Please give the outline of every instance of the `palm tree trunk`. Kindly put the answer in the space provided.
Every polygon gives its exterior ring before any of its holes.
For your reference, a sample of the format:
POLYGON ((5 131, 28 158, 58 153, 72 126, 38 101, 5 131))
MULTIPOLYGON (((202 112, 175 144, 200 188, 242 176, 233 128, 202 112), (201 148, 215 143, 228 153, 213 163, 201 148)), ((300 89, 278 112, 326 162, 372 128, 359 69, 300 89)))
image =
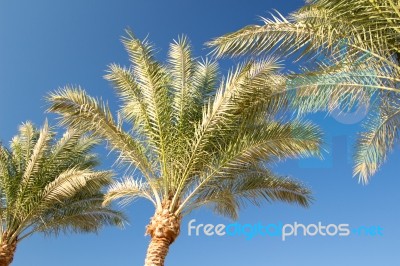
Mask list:
POLYGON ((155 237, 153 238, 152 238, 148 247, 145 263, 145 266, 163 266, 165 261, 165 259, 169 250, 169 247, 171 243, 165 238, 161 238, 155 237))
POLYGON ((163 204, 163 209, 156 212, 152 218, 146 230, 146 235, 151 235, 151 240, 148 248, 145 262, 145 266, 164 266, 165 259, 168 253, 170 246, 178 236, 180 232, 181 216, 177 216, 173 213, 168 210, 168 204, 163 204))
POLYGON ((6 233, 4 233, 1 239, 0 246, 0 266, 8 266, 12 263, 16 249, 17 245, 17 240, 12 241, 11 245, 9 242, 9 239, 6 233))

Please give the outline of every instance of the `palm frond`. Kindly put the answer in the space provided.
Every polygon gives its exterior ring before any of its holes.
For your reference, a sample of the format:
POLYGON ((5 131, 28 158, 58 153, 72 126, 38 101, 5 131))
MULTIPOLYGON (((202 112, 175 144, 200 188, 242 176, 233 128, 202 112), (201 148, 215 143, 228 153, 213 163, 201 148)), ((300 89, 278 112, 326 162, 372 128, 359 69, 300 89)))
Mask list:
POLYGON ((147 112, 147 106, 144 101, 142 93, 139 85, 137 81, 134 76, 132 69, 125 68, 115 64, 110 64, 107 75, 105 75, 105 79, 112 82, 113 86, 116 91, 122 102, 121 112, 128 121, 132 122, 136 129, 142 129, 144 134, 149 133, 148 139, 151 137, 151 128, 152 128, 149 116, 147 112))
POLYGON ((375 174, 381 165, 386 161, 388 153, 392 150, 399 136, 400 114, 400 107, 398 99, 391 97, 385 97, 385 101, 382 105, 378 107, 378 116, 371 117, 364 125, 368 132, 361 133, 361 134, 356 145, 354 175, 359 177, 360 181, 365 184, 369 182, 370 177, 375 174))
POLYGON ((117 200, 122 198, 121 203, 122 205, 126 205, 138 198, 143 197, 141 198, 146 198, 151 201, 155 204, 155 202, 151 195, 151 192, 149 184, 141 180, 136 180, 130 177, 125 177, 123 180, 112 183, 108 189, 104 199, 103 205, 109 205, 112 201, 117 200))
POLYGON ((86 170, 79 170, 71 168, 61 174, 51 182, 46 185, 43 189, 41 202, 44 204, 57 202, 61 202, 66 199, 70 198, 85 189, 98 190, 104 186, 110 183, 112 179, 112 173, 107 171, 97 172, 93 172, 86 170))
POLYGON ((201 109, 203 106, 212 95, 216 86, 217 86, 219 69, 216 61, 212 61, 208 59, 201 61, 197 61, 194 66, 195 68, 192 79, 194 92, 193 94, 195 95, 201 109))
POLYGON ((31 155, 28 161, 24 171, 24 175, 23 176, 21 185, 24 186, 30 179, 33 175, 33 174, 39 170, 40 162, 41 159, 48 150, 52 134, 49 130, 49 127, 47 121, 46 121, 43 128, 41 130, 39 134, 39 136, 31 152, 30 151, 31 155))
POLYGON ((283 17, 278 14, 280 16, 273 16, 273 19, 261 18, 265 25, 255 25, 247 26, 235 32, 216 38, 206 44, 213 49, 213 54, 219 57, 226 55, 235 56, 245 55, 251 53, 255 55, 260 55, 267 52, 277 52, 285 54, 291 54, 302 49, 318 51, 319 45, 324 44, 325 40, 321 43, 319 39, 313 37, 313 31, 305 25, 300 23, 296 24, 283 17))
POLYGON ((116 124, 108 107, 101 102, 87 95, 85 91, 81 90, 80 88, 76 89, 67 87, 63 90, 49 95, 48 99, 51 104, 48 110, 62 115, 62 124, 83 130, 90 131, 107 140, 112 148, 120 151, 120 159, 128 163, 133 164, 140 169, 147 179, 154 175, 148 171, 152 168, 148 167, 150 164, 146 155, 145 147, 137 140, 133 139, 130 135, 126 133, 116 124))
POLYGON ((190 120, 182 118, 185 115, 190 115, 191 108, 190 107, 193 103, 194 97, 190 94, 193 92, 192 88, 192 79, 194 67, 194 63, 193 61, 191 47, 187 38, 188 37, 183 36, 176 41, 170 45, 168 62, 170 66, 168 69, 172 80, 171 84, 173 92, 173 103, 175 118, 177 121, 179 127, 183 127, 182 122, 190 120))
POLYGON ((153 49, 150 43, 146 41, 142 41, 136 38, 132 32, 128 31, 128 36, 122 41, 129 55, 132 65, 133 74, 139 84, 150 122, 152 136, 155 143, 153 149, 160 157, 162 176, 168 178, 168 170, 167 157, 172 155, 170 152, 171 139, 170 141, 172 124, 172 111, 170 94, 168 90, 169 86, 169 78, 164 68, 153 58, 153 49))
POLYGON ((80 196, 63 203, 62 208, 56 209, 45 214, 37 220, 33 227, 26 229, 21 235, 21 239, 25 238, 36 232, 44 233, 46 235, 57 235, 61 233, 66 233, 70 232, 75 233, 79 233, 98 232, 101 226, 108 225, 123 227, 126 218, 121 213, 108 208, 102 207, 103 197, 100 195, 94 195, 90 196, 86 195, 85 197, 80 196), (99 221, 103 221, 100 225, 99 221))
POLYGON ((296 203, 305 207, 309 206, 312 199, 310 190, 300 183, 292 179, 279 177, 275 175, 267 169, 259 167, 255 167, 247 172, 240 174, 233 178, 228 179, 216 180, 205 187, 200 191, 194 201, 193 206, 201 206, 205 204, 210 204, 216 213, 233 219, 237 219, 239 210, 243 207, 245 207, 247 202, 257 206, 261 205, 263 201, 269 202, 274 201, 281 201, 291 203, 296 203))
POLYGON ((177 210, 181 210, 188 207, 195 195, 205 187, 212 186, 212 184, 226 180, 234 179, 238 175, 247 173, 256 166, 264 162, 270 162, 276 160, 280 161, 289 158, 295 158, 319 155, 319 151, 321 144, 321 134, 317 128, 311 124, 307 123, 280 124, 270 123, 257 126, 245 127, 232 141, 224 150, 220 151, 213 161, 208 162, 199 178, 190 180, 186 185, 187 195, 177 210), (194 184, 192 187, 188 184, 194 184))

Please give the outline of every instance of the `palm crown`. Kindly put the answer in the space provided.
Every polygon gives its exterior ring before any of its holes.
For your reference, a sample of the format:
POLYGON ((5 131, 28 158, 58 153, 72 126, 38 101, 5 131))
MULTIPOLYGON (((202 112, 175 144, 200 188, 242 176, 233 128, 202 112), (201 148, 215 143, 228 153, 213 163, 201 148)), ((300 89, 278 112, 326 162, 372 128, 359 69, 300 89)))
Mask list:
POLYGON ((292 95, 291 104, 301 113, 323 110, 331 111, 337 108, 351 108, 358 103, 370 105, 370 116, 364 124, 366 131, 360 135, 356 147, 354 174, 359 176, 360 181, 366 183, 384 161, 398 139, 398 129, 400 124, 399 81, 400 68, 399 61, 400 14, 398 10, 399 1, 387 0, 378 1, 362 0, 351 1, 341 0, 309 0, 306 5, 290 15, 287 19, 280 15, 275 16, 271 19, 263 19, 265 24, 246 27, 236 32, 217 38, 210 43, 217 55, 243 55, 249 53, 257 55, 267 52, 282 53, 286 55, 296 54, 298 58, 306 57, 309 64, 304 65, 305 69, 300 75, 291 75, 287 84, 288 91, 295 91, 295 93, 288 93, 282 96, 292 95))
POLYGON ((69 231, 76 232, 96 232, 104 225, 122 225, 123 218, 120 213, 102 206, 103 196, 101 189, 104 185, 109 184, 112 176, 111 172, 105 171, 95 171, 94 167, 98 164, 96 156, 89 152, 98 141, 90 136, 83 136, 79 132, 72 130, 67 131, 60 140, 55 141, 55 134, 46 123, 41 130, 36 129, 30 122, 20 125, 19 134, 12 139, 9 149, 1 144, 0 149, 0 217, 1 221, 0 234, 0 265, 10 265, 17 243, 36 232, 42 232, 46 234, 56 234, 69 231))
MULTIPOLYGON (((132 65, 128 69, 112 63, 105 78, 111 81, 122 103, 118 121, 114 119, 107 105, 99 100, 87 95, 82 89, 68 87, 49 95, 50 106, 49 110, 60 114, 62 122, 72 127, 94 132, 108 141, 110 148, 119 152, 119 160, 140 170, 141 176, 128 177, 113 184, 108 191, 105 203, 121 198, 124 204, 139 197, 148 199, 155 205, 156 213, 147 229, 153 240, 151 245, 158 241, 168 246, 178 236, 181 217, 197 207, 210 206, 216 213, 236 218, 239 209, 247 201, 257 205, 263 200, 271 201, 278 200, 307 206, 311 199, 309 189, 289 178, 278 177, 266 167, 268 162, 318 154, 320 143, 320 133, 315 126, 308 123, 275 121, 274 117, 285 104, 273 96, 282 89, 278 86, 284 78, 278 73, 279 65, 272 59, 246 62, 230 72, 222 81, 218 80, 218 70, 215 62, 194 60, 188 40, 184 36, 170 45, 168 62, 165 66, 154 60, 153 49, 148 41, 141 41, 130 33, 123 41, 132 65), (122 121, 130 122, 132 126, 126 131, 122 121)), ((167 250, 151 251, 160 247, 150 246, 146 265, 162 265, 167 250)))

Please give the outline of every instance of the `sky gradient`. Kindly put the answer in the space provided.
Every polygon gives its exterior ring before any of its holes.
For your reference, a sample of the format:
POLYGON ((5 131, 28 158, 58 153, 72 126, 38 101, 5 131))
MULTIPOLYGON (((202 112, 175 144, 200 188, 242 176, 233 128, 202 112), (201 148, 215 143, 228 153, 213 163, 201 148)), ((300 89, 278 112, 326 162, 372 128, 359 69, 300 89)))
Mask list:
MULTIPOLYGON (((203 45, 206 41, 249 24, 259 23, 256 16, 266 16, 275 9, 285 14, 301 6, 304 1, 208 0, 198 1, 124 0, 108 1, 80 0, 58 1, 18 1, 2 0, 0 4, 0 140, 6 144, 16 133, 19 123, 29 120, 40 126, 47 117, 52 125, 56 124, 55 115, 45 114, 46 104, 44 97, 48 92, 69 84, 83 86, 91 95, 105 98, 115 110, 117 103, 113 90, 102 77, 109 63, 128 64, 128 58, 119 40, 128 26, 141 38, 149 37, 159 50, 157 57, 164 61, 169 43, 181 34, 188 35, 193 45, 195 56, 206 56, 209 51, 203 45)), ((385 165, 368 186, 361 186, 352 175, 351 160, 354 140, 361 127, 362 122, 346 124, 324 114, 317 114, 309 117, 321 126, 325 134, 325 146, 324 161, 314 159, 286 161, 275 166, 277 173, 290 175, 298 178, 311 187, 316 201, 307 209, 280 203, 266 204, 259 208, 250 206, 240 214, 239 223, 245 224, 292 223, 296 221, 300 223, 349 224, 353 227, 366 226, 382 226, 384 236, 314 237, 293 237, 284 242, 277 238, 259 236, 247 241, 244 237, 196 237, 187 235, 188 220, 196 219, 198 223, 228 224, 232 221, 213 215, 207 208, 195 211, 183 220, 180 237, 172 246, 165 265, 184 266, 224 265, 237 266, 262 266, 266 265, 283 266, 305 265, 310 266, 354 266, 399 265, 400 257, 398 250, 400 242, 398 203, 400 199, 398 191, 400 184, 399 174, 400 154, 398 146, 385 165)), ((37 235, 23 241, 18 247, 13 266, 115 266, 143 265, 144 259, 149 238, 144 236, 145 226, 154 212, 150 203, 139 200, 125 209, 131 222, 124 230, 106 228, 97 235, 62 235, 57 238, 37 235)), ((111 168, 114 155, 109 155, 103 148, 99 148, 103 161, 102 168, 111 168)), ((239 60, 225 60, 222 66, 223 72, 239 60)))

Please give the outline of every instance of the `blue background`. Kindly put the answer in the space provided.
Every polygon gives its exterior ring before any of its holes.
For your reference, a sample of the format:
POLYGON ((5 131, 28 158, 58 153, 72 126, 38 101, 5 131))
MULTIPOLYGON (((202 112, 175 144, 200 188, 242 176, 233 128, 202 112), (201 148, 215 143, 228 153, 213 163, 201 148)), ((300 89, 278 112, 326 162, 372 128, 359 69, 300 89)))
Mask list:
MULTIPOLYGON (((115 62, 128 65, 127 56, 119 40, 129 26, 141 38, 148 36, 159 49, 158 57, 163 60, 170 42, 184 32, 189 35, 195 50, 195 55, 204 56, 210 51, 204 48, 203 43, 215 37, 253 23, 258 23, 257 15, 268 16, 268 12, 276 9, 285 14, 303 5, 302 1, 211 0, 195 1, 128 0, 104 1, 85 0, 51 1, 22 1, 0 0, 0 139, 7 143, 17 131, 18 124, 29 119, 38 125, 42 124, 46 115, 55 124, 54 115, 44 113, 46 106, 44 96, 50 91, 67 84, 82 85, 91 95, 100 96, 109 101, 113 108, 117 106, 115 97, 109 85, 102 77, 108 64, 115 62)), ((184 219, 180 238, 172 245, 166 264, 178 266, 229 265, 233 266, 264 265, 287 266, 298 265, 321 266, 379 265, 392 266, 400 265, 400 254, 398 250, 400 242, 398 205, 400 201, 399 176, 400 153, 398 148, 368 186, 362 186, 352 177, 351 160, 354 138, 360 130, 360 123, 344 124, 321 113, 310 117, 325 130, 326 151, 324 162, 316 159, 286 161, 276 166, 277 172, 298 177, 312 188, 316 200, 309 210, 283 204, 265 204, 262 208, 250 207, 241 212, 239 223, 319 223, 347 223, 354 227, 361 226, 380 226, 384 228, 384 236, 316 237, 296 237, 283 242, 278 238, 256 237, 249 241, 242 237, 188 237, 187 232, 187 222, 191 219, 196 219, 198 223, 232 223, 227 219, 215 216, 206 209, 197 210, 184 219)), ((130 219, 130 223, 125 230, 106 228, 98 235, 71 235, 45 238, 38 234, 25 240, 18 246, 13 266, 60 266, 81 265, 106 266, 143 265, 146 250, 149 238, 144 236, 144 229, 153 212, 152 205, 139 200, 125 209, 130 219)), ((99 148, 104 163, 103 168, 111 167, 113 155, 107 156, 105 149, 99 148)), ((238 60, 230 60, 222 64, 223 72, 238 60)))

